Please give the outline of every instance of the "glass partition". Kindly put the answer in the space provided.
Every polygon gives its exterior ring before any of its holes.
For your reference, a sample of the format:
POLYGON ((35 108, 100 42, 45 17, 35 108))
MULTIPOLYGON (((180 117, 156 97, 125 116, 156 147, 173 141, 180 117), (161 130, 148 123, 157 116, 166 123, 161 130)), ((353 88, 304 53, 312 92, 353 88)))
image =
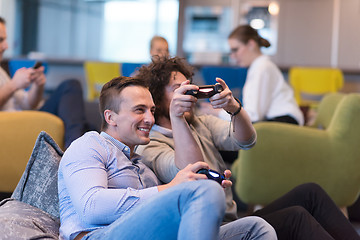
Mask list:
POLYGON ((174 55, 176 50, 178 13, 178 0, 140 0, 136 1, 110 1, 105 3, 104 12, 104 26, 101 50, 101 59, 112 61, 127 62, 146 62, 150 61, 149 49, 151 38, 155 35, 159 35, 166 38, 169 44, 170 55, 174 55))

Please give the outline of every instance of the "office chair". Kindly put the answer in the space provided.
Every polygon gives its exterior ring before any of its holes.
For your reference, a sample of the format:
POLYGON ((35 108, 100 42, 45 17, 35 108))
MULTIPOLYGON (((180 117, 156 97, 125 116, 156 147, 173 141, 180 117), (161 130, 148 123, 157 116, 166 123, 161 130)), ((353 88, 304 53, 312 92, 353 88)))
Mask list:
MULTIPOLYGON (((34 66, 37 61, 36 60, 24 59, 12 59, 8 62, 10 77, 12 78, 15 72, 19 69, 23 67, 29 68, 34 66)), ((44 67, 45 68, 44 73, 46 74, 48 70, 48 66, 47 62, 43 61, 40 61, 44 67)))
POLYGON ((322 98, 325 94, 339 91, 344 85, 344 80, 342 72, 340 69, 332 68, 323 68, 301 67, 292 67, 289 71, 289 82, 292 87, 294 91, 295 98, 300 107, 309 107, 316 108, 322 98))
POLYGON ((84 68, 86 77, 87 85, 87 100, 92 101, 97 100, 100 95, 101 89, 104 84, 112 79, 121 75, 121 63, 100 62, 86 61, 84 64, 84 68))
POLYGON ((122 63, 122 76, 130 77, 134 74, 135 74, 138 69, 143 65, 146 63, 122 63))
POLYGON ((233 93, 234 96, 239 98, 241 101, 242 97, 242 89, 245 83, 246 78, 247 74, 247 68, 234 67, 228 66, 222 67, 224 66, 205 66, 200 69, 204 80, 204 83, 208 85, 212 85, 216 83, 216 77, 218 77, 224 80, 233 93))

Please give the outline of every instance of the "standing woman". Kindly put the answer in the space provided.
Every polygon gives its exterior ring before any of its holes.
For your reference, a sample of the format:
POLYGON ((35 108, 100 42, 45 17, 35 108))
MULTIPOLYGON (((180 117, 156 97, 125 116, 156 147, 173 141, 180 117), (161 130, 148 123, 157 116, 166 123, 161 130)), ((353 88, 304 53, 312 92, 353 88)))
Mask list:
POLYGON ((270 60, 268 56, 263 55, 260 48, 263 47, 270 47, 270 43, 259 35, 257 31, 248 25, 241 25, 232 31, 228 38, 228 42, 231 50, 231 56, 240 67, 249 67, 245 84, 243 90, 243 105, 249 115, 252 122, 263 121, 271 121, 284 122, 301 125, 304 125, 304 118, 302 113, 295 100, 292 88, 286 82, 279 68, 270 60))

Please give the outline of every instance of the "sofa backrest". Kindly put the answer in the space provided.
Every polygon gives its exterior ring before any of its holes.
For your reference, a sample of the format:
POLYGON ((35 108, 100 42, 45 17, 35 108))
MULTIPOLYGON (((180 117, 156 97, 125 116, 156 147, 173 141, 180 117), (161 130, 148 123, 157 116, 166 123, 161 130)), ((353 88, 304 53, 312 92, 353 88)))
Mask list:
POLYGON ((317 109, 317 115, 315 120, 312 126, 310 127, 314 127, 320 129, 326 129, 328 128, 333 116, 337 106, 343 98, 346 95, 342 93, 330 93, 332 94, 327 94, 321 101, 317 109))
POLYGON ((327 129, 328 133, 337 140, 342 141, 348 146, 353 144, 354 149, 359 149, 358 144, 360 141, 360 124, 359 126, 360 118, 360 94, 356 93, 351 93, 353 94, 348 94, 344 97, 342 99, 338 104, 333 116, 327 129))

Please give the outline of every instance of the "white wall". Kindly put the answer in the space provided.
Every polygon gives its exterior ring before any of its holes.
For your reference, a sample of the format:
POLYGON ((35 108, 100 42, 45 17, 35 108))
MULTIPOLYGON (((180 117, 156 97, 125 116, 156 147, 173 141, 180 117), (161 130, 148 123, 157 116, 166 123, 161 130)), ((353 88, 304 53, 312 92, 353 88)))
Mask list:
POLYGON ((298 65, 302 65, 329 66, 331 62, 332 33, 333 1, 331 0, 281 0, 280 5, 278 41, 278 51, 274 59, 278 64, 283 66, 298 65))
POLYGON ((287 67, 295 65, 340 67, 347 70, 360 70, 360 28, 359 24, 360 20, 360 0, 279 0, 280 6, 279 22, 278 51, 273 60, 280 66, 287 67))
POLYGON ((360 0, 338 0, 341 2, 340 11, 340 19, 339 38, 339 42, 338 67, 345 69, 360 69, 360 13, 360 0))

